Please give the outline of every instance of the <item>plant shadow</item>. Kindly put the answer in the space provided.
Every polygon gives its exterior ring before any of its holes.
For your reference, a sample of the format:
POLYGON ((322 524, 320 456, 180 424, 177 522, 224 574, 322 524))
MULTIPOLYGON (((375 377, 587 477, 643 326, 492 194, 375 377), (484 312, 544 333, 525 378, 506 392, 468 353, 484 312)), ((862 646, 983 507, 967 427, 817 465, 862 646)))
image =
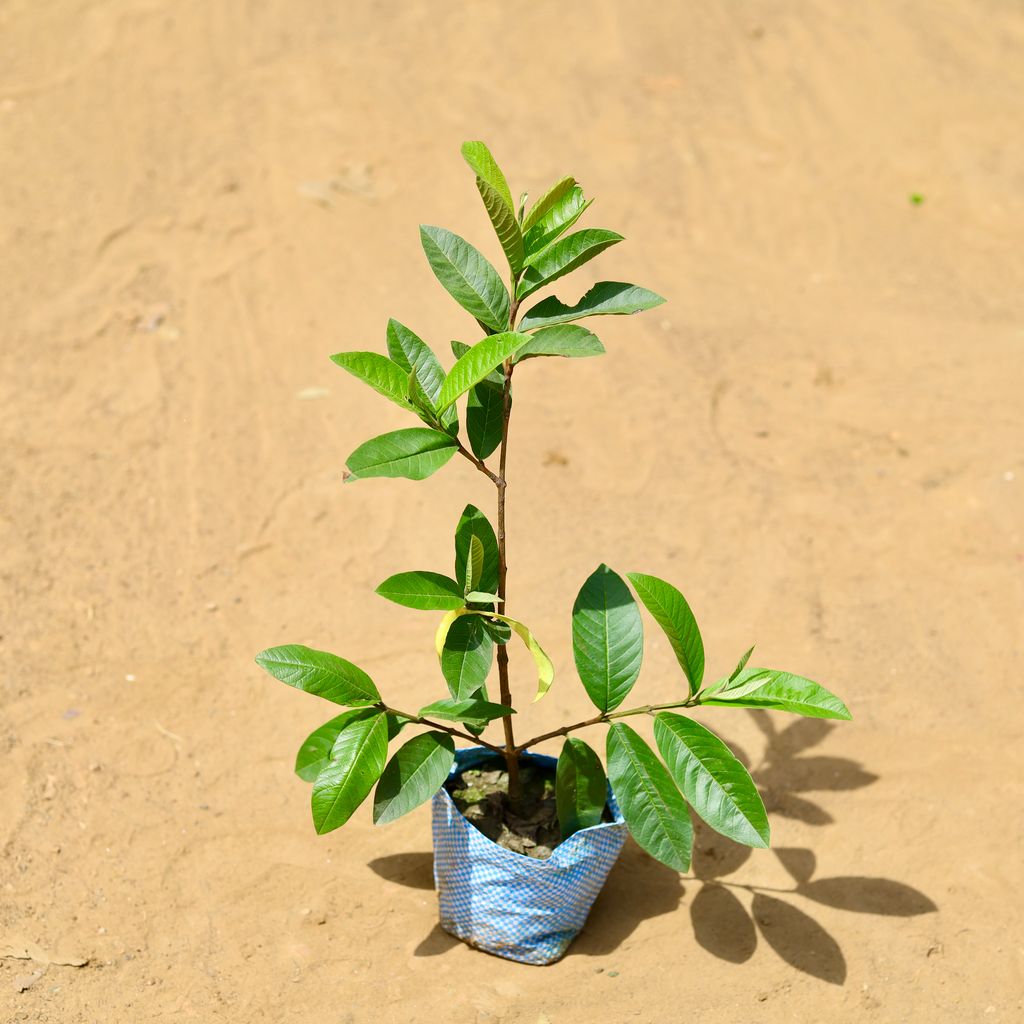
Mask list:
POLYGON ((851 791, 871 785, 879 778, 852 759, 806 753, 819 744, 836 728, 834 723, 820 719, 804 718, 798 719, 780 730, 768 712, 750 709, 749 714, 765 737, 766 745, 760 762, 755 767, 745 760, 760 791, 768 812, 816 826, 831 824, 834 819, 820 804, 806 797, 807 792, 851 791))
POLYGON ((370 861, 368 867, 383 879, 412 888, 426 890, 434 890, 433 865, 433 854, 429 852, 405 852, 379 857, 370 861))
MULTIPOLYGON (((728 879, 747 863, 753 851, 724 837, 696 821, 691 876, 682 876, 649 856, 629 839, 581 932, 566 956, 605 956, 617 950, 645 920, 676 911, 690 885, 696 888, 688 907, 695 940, 705 950, 725 962, 740 964, 749 961, 762 941, 795 970, 830 984, 843 985, 847 975, 846 961, 838 941, 800 905, 808 902, 850 912, 892 917, 908 917, 937 911, 937 906, 927 895, 904 883, 886 878, 854 876, 816 877, 817 863, 813 850, 786 846, 771 851, 794 883, 788 888, 774 888, 728 879)), ((766 739, 765 753, 755 766, 735 744, 729 744, 751 771, 769 811, 813 825, 824 825, 834 820, 823 807, 804 797, 803 793, 852 790, 873 784, 878 777, 850 759, 806 753, 830 735, 832 723, 802 718, 779 730, 765 712, 750 711, 766 739)), ((420 890, 433 889, 432 853, 398 853, 371 860, 369 868, 385 880, 420 890)), ((436 924, 414 949, 415 957, 439 956, 461 944, 436 924)))
POLYGON ((795 884, 786 890, 724 879, 746 861, 752 852, 700 826, 693 864, 694 880, 701 886, 689 906, 695 940, 708 952, 730 963, 743 963, 753 955, 760 939, 794 969, 831 984, 842 985, 846 978, 846 962, 838 942, 816 920, 793 902, 792 897, 855 913, 904 917, 934 912, 938 908, 930 898, 907 884, 889 879, 854 876, 815 878, 816 858, 811 849, 781 848, 772 850, 795 884), (737 895, 738 890, 752 896, 749 911, 737 895))
MULTIPOLYGON (((691 879, 701 885, 690 903, 691 920, 697 944, 720 959, 737 964, 751 959, 761 939, 792 968, 831 984, 843 985, 848 970, 839 943, 816 920, 793 902, 792 897, 851 912, 885 916, 913 916, 938 910, 931 898, 903 882, 888 879, 856 876, 815 878, 816 858, 812 849, 775 847, 772 851, 794 883, 791 888, 781 889, 724 880, 747 861, 753 850, 735 843, 697 822, 691 879), (747 892, 751 898, 749 911, 736 892, 747 892)), ((799 719, 780 730, 766 712, 753 709, 750 713, 767 741, 761 761, 755 765, 739 750, 736 755, 749 767, 768 811, 818 827, 834 821, 826 809, 802 795, 808 792, 846 791, 869 786, 879 778, 851 759, 806 753, 827 737, 835 725, 819 719, 799 719)))

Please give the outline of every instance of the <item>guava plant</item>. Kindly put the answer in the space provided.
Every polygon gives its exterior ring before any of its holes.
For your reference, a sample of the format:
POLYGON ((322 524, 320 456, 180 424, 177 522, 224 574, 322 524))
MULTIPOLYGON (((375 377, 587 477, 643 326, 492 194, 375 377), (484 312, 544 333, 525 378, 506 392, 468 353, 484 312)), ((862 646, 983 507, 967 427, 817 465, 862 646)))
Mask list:
POLYGON ((519 800, 519 755, 544 740, 565 736, 556 774, 556 803, 563 838, 603 820, 609 780, 630 831, 640 846, 675 870, 688 869, 692 843, 691 807, 708 825, 737 842, 763 848, 769 841, 769 825, 761 799, 747 770, 721 739, 684 712, 702 707, 775 709, 818 718, 848 719, 847 707, 825 688, 796 674, 748 666, 749 650, 729 674, 705 686, 705 652, 696 619, 680 590, 644 572, 619 575, 603 564, 584 582, 572 610, 572 641, 577 674, 597 713, 521 742, 515 734, 516 708, 509 676, 508 643, 522 641, 537 665, 533 700, 541 699, 553 684, 552 664, 531 628, 508 614, 505 525, 509 426, 513 405, 513 382, 547 357, 589 358, 605 351, 598 337, 578 322, 592 317, 638 313, 663 303, 661 296, 632 284, 601 280, 570 305, 551 295, 521 311, 528 299, 622 240, 619 233, 594 227, 568 233, 592 203, 572 176, 560 179, 529 206, 526 193, 515 203, 505 177, 483 142, 468 142, 461 147, 508 266, 506 280, 478 249, 450 230, 421 226, 421 244, 436 279, 474 320, 476 343, 452 342, 454 363, 447 372, 430 346, 394 318, 386 328, 386 354, 357 350, 331 356, 335 363, 422 422, 372 438, 355 449, 347 460, 348 483, 379 476, 424 480, 458 456, 492 481, 496 492, 496 524, 472 504, 465 508, 454 530, 454 575, 424 570, 400 572, 381 582, 376 593, 404 607, 442 614, 435 636, 436 656, 448 694, 411 711, 387 703, 368 674, 346 659, 301 645, 278 646, 259 653, 256 662, 277 679, 348 709, 314 731, 299 748, 295 772, 313 784, 312 815, 318 834, 343 826, 375 786, 373 820, 388 823, 426 801, 444 784, 454 764, 456 738, 484 747, 505 760, 510 805, 519 800), (683 677, 656 703, 623 707, 641 671, 644 627, 636 597, 667 636, 683 677), (605 725, 607 776, 597 753, 574 733, 605 725), (625 720, 640 715, 652 716, 657 753, 625 720), (492 701, 487 685, 493 661, 497 661, 498 700, 492 701), (389 746, 417 726, 427 730, 404 740, 388 761, 389 746), (500 721, 500 739, 486 731, 500 721))

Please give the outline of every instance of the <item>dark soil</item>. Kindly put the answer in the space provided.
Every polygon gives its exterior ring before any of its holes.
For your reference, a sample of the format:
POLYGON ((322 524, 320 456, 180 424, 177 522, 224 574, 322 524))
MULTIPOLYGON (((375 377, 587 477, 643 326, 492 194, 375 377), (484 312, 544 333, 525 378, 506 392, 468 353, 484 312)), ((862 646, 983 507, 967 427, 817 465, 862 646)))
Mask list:
POLYGON ((554 770, 530 763, 520 764, 522 798, 514 810, 509 801, 507 772, 497 757, 493 762, 464 770, 445 785, 461 813, 484 835, 505 848, 538 859, 547 859, 562 839, 557 817, 554 770))

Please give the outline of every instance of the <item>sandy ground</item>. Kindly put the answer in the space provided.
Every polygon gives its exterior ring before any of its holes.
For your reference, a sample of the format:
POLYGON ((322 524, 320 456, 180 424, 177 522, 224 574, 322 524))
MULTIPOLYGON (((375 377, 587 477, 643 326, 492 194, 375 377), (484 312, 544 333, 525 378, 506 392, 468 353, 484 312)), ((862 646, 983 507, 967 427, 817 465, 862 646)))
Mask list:
MULTIPOLYGON (((637 1021, 1006 1021, 1022 1019, 1021 689, 1024 474, 1022 390, 1024 10, 1015 2, 832 2, 500 4, 9 0, 0 6, 0 336, 0 665, 0 1021, 475 1022, 518 1024, 637 1021), (545 970, 475 954, 437 931, 427 809, 375 831, 365 810, 342 832, 315 837, 305 787, 289 771, 295 746, 332 708, 263 677, 251 656, 272 642, 309 642, 357 660, 396 703, 414 706, 442 694, 430 648, 433 620, 373 597, 378 581, 402 568, 448 568, 451 530, 465 501, 491 502, 487 481, 460 463, 428 480, 340 485, 344 456, 368 435, 403 425, 402 415, 330 365, 330 351, 383 346, 386 317, 396 315, 442 349, 473 327, 435 283, 418 248, 417 223, 442 223, 497 252, 457 145, 487 138, 519 191, 573 172, 598 199, 588 222, 622 230, 630 241, 600 259, 601 277, 645 283, 671 301, 645 318, 596 320, 608 357, 522 370, 510 458, 510 609, 533 625, 557 663, 556 688, 531 714, 535 732, 586 711, 569 650, 569 607, 596 563, 663 574, 683 587, 702 622, 713 673, 757 640, 760 661, 817 677, 848 699, 857 720, 837 727, 723 711, 705 717, 749 754, 773 815, 776 851, 750 854, 704 835, 693 876, 681 880, 630 845, 569 956, 545 970)), ((654 630, 638 693, 654 698, 679 685, 654 630)), ((530 687, 530 665, 513 651, 517 686, 530 687)))

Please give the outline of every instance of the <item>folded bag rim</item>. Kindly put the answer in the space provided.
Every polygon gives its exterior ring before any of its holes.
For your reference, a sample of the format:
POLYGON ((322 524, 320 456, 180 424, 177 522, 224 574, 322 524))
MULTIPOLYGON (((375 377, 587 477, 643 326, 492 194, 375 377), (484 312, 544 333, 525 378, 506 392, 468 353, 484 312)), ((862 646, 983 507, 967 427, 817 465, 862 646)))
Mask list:
MULTIPOLYGON (((584 843, 586 838, 574 843, 577 837, 586 837, 600 830, 613 829, 620 831, 626 830, 626 824, 609 783, 607 790, 607 808, 613 816, 613 821, 600 823, 578 831, 555 847, 549 858, 534 858, 502 846, 479 831, 459 809, 444 784, 434 797, 444 800, 459 818, 483 841, 501 853, 497 856, 511 857, 510 866, 517 864, 522 867, 527 864, 539 868, 546 866, 559 867, 572 851, 574 846, 584 843), (559 852, 564 851, 560 859, 559 852)), ((457 748, 455 761, 446 782, 462 771, 498 757, 493 751, 483 747, 457 748)), ((546 754, 523 751, 520 755, 520 760, 531 761, 555 769, 558 759, 546 754)))

